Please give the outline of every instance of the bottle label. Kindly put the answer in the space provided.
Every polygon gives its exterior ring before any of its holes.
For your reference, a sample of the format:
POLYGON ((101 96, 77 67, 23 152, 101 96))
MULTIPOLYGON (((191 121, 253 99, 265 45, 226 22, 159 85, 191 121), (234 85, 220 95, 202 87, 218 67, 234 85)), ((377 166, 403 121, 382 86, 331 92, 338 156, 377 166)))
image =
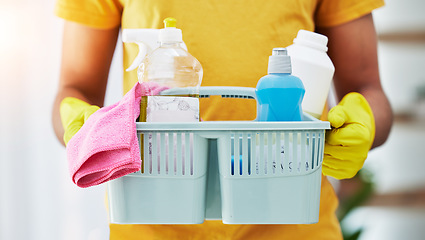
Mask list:
POLYGON ((187 97, 165 96, 148 96, 147 99, 146 118, 146 122, 199 122, 199 99, 195 97, 187 97))

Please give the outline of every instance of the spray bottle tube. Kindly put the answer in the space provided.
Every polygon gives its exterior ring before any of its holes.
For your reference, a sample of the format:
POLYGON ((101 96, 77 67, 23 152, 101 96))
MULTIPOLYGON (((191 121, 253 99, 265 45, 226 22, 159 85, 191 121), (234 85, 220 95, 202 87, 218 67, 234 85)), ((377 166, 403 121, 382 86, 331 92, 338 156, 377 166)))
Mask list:
MULTIPOLYGON (((159 39, 160 29, 122 29, 122 42, 127 43, 137 44, 139 50, 138 54, 131 64, 125 71, 132 71, 138 68, 143 61, 147 54, 158 48, 160 44, 158 40, 159 39)), ((187 51, 187 46, 182 40, 180 46, 187 51)))

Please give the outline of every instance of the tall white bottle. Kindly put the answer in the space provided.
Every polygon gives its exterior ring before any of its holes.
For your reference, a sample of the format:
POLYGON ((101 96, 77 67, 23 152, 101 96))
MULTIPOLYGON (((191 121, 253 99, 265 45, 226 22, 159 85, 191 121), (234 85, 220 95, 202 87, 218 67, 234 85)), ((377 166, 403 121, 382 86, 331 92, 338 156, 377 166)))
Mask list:
POLYGON ((293 44, 287 47, 288 54, 291 58, 292 70, 292 75, 299 77, 303 82, 305 89, 305 93, 302 105, 303 111, 310 114, 316 118, 320 118, 325 106, 335 69, 333 64, 327 53, 327 45, 328 39, 326 36, 305 30, 300 30, 293 42, 293 44))

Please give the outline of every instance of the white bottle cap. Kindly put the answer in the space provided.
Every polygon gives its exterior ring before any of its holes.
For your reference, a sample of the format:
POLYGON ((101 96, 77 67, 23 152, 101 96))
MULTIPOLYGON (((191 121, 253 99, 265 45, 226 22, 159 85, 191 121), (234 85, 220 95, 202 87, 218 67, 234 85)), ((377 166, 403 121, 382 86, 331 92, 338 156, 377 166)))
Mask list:
POLYGON ((314 48, 315 48, 322 51, 327 52, 328 48, 327 49, 328 38, 324 35, 309 31, 305 30, 299 30, 299 31, 296 38, 295 38, 293 42, 297 44, 300 44, 314 48))
POLYGON ((268 73, 292 73, 290 56, 288 56, 286 48, 274 48, 270 57, 269 55, 268 73))
POLYGON ((166 18, 164 21, 164 25, 166 26, 162 29, 160 29, 159 36, 159 42, 162 43, 182 42, 182 32, 181 30, 176 28, 176 19, 172 18, 166 18))

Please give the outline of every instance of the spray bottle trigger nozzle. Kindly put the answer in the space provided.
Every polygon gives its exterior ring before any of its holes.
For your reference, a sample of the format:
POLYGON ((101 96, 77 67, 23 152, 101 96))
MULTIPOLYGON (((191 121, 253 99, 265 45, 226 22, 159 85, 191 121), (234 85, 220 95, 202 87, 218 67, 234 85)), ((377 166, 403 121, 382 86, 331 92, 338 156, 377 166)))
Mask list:
POLYGON ((139 52, 137 56, 134 60, 132 64, 125 70, 128 72, 133 70, 137 68, 143 61, 143 60, 147 54, 150 50, 149 46, 146 44, 142 42, 134 42, 138 45, 139 51, 139 52))

